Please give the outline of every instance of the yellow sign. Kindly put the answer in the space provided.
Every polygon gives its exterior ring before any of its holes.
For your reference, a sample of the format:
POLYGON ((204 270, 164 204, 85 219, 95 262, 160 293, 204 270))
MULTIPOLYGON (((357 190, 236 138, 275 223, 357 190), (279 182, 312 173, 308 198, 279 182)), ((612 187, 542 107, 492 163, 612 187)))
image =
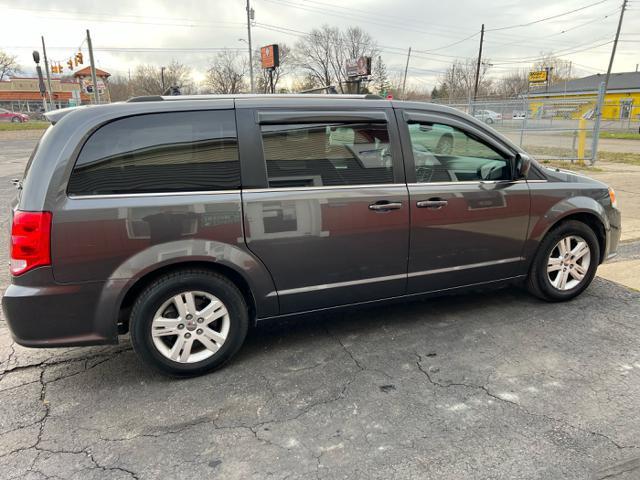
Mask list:
POLYGON ((530 83, 539 83, 546 82, 548 73, 545 69, 540 71, 533 71, 529 73, 529 77, 528 78, 530 83))

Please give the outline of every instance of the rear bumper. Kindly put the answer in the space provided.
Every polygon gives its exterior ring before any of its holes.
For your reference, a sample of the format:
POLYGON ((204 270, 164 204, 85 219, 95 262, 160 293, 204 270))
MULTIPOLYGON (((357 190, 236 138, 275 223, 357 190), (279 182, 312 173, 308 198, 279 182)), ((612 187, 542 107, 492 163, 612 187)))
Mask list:
POLYGON ((14 339, 18 344, 29 347, 58 347, 117 343, 116 322, 113 315, 99 315, 104 282, 97 282, 69 285, 55 284, 49 267, 42 267, 27 273, 23 276, 16 278, 3 295, 2 306, 7 323, 14 339))

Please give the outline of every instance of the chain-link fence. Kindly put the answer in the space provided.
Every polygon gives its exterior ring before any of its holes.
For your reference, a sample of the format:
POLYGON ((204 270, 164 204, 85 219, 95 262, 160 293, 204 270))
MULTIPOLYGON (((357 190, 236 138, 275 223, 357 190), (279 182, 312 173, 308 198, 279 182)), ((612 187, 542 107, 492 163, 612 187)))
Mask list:
MULTIPOLYGON (((598 106, 598 95, 578 95, 558 97, 548 97, 537 95, 531 95, 516 99, 494 100, 485 99, 474 102, 455 103, 439 102, 463 111, 488 124, 493 127, 540 160, 560 160, 594 163, 597 158, 597 143, 594 150, 593 136, 596 128, 596 110, 598 106)), ((636 105, 628 98, 613 99, 601 102, 602 117, 599 127, 601 133, 609 131, 638 133, 640 126, 640 105, 636 105)))

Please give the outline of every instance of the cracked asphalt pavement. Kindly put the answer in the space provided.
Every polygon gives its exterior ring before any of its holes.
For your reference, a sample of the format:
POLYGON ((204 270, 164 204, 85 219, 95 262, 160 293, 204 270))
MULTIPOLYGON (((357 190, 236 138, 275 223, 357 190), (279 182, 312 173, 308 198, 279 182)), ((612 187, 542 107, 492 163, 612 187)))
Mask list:
MULTIPOLYGON (((150 371, 134 355, 126 338, 117 346, 39 350, 23 348, 13 343, 4 320, 0 319, 0 479, 217 479, 360 479, 640 479, 640 293, 598 278, 583 296, 567 304, 544 304, 516 288, 267 323, 253 330, 240 354, 220 372, 189 380, 169 380, 150 371)), ((8 181, 25 161, 33 142, 21 146, 0 138, 0 224, 7 226, 7 204, 14 190, 8 181)), ((620 255, 639 256, 638 243, 624 245, 620 255)), ((6 234, 0 245, 0 260, 6 265, 6 234)), ((0 288, 7 286, 7 268, 0 273, 0 288)))

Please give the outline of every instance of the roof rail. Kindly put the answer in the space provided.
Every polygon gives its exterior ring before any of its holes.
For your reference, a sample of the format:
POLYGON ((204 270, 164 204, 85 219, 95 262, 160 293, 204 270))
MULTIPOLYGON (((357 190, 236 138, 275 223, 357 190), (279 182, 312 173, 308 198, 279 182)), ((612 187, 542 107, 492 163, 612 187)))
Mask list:
POLYGON ((158 95, 150 95, 148 96, 139 96, 133 97, 127 100, 127 103, 143 102, 158 101, 162 101, 164 100, 162 96, 158 95))

